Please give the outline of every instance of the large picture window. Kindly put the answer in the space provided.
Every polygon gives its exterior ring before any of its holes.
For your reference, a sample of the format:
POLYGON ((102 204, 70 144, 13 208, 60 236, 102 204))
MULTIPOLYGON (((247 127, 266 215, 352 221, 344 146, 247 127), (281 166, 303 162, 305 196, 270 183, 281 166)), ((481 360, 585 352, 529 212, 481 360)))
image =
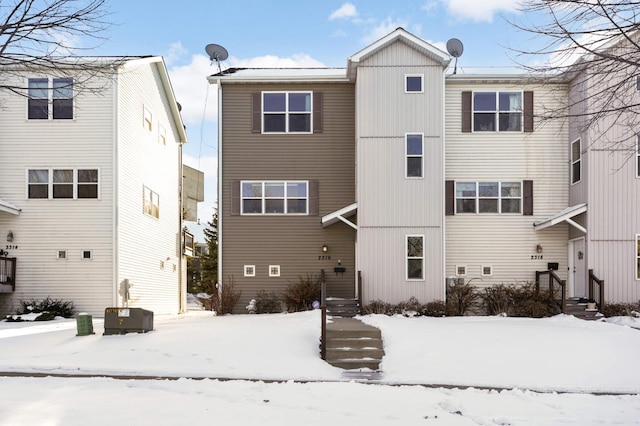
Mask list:
POLYGON ((241 184, 241 189, 242 203, 241 201, 242 214, 270 214, 274 215, 281 214, 308 214, 308 182, 304 181, 243 181, 241 184))
POLYGON ((28 80, 28 119, 33 120, 44 120, 73 119, 73 79, 69 78, 33 78, 28 80))
POLYGON ((407 280, 424 280, 424 235, 408 235, 406 238, 406 253, 407 265, 406 269, 407 273, 407 280))
POLYGON ((27 173, 28 199, 97 199, 99 192, 99 173, 98 169, 73 169, 29 169, 27 173))
POLYGON ((423 165, 424 151, 423 134, 408 134, 405 136, 406 154, 406 177, 413 178, 419 178, 423 177, 423 165))
POLYGON ((311 133, 312 113, 312 92, 262 92, 263 99, 262 102, 263 112, 263 133, 311 133))
POLYGON ((510 132, 519 132, 523 130, 522 123, 523 113, 522 92, 473 92, 473 130, 477 132, 487 131, 510 132))
POLYGON ((518 214, 522 212, 522 186, 521 182, 456 182, 456 213, 514 213, 518 214))

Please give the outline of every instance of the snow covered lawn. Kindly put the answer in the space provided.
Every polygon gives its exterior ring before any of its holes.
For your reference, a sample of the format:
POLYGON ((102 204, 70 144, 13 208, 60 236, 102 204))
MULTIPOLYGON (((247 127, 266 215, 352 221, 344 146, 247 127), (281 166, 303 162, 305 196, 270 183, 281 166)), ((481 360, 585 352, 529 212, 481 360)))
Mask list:
POLYGON ((219 424, 326 424, 329 420, 341 424, 431 424, 452 425, 483 424, 580 424, 640 424, 640 331, 624 325, 582 321, 566 315, 545 319, 525 319, 494 317, 417 318, 366 316, 361 319, 382 329, 386 355, 382 363, 381 386, 345 381, 342 371, 319 360, 320 311, 291 314, 215 316, 203 311, 175 317, 156 317, 153 333, 104 336, 102 319, 93 319, 95 335, 77 336, 75 319, 40 323, 0 323, 0 372, 188 377, 177 380, 119 380, 108 378, 46 378, 0 377, 0 425, 148 424, 167 425, 212 422, 219 424), (410 385, 414 384, 441 385, 434 388, 410 385))

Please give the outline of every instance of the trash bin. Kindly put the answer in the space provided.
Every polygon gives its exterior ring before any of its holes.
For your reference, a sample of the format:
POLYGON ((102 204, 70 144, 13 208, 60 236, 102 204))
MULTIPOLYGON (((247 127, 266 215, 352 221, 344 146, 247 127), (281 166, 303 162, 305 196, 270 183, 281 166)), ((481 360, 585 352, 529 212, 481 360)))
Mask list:
POLYGON ((87 314, 80 314, 76 317, 77 329, 77 336, 85 336, 95 334, 93 329, 92 316, 87 314))
POLYGON ((141 333, 145 333, 153 330, 153 312, 151 311, 139 308, 120 308, 112 307, 105 309, 104 331, 104 335, 121 334, 125 334, 130 332, 141 333))

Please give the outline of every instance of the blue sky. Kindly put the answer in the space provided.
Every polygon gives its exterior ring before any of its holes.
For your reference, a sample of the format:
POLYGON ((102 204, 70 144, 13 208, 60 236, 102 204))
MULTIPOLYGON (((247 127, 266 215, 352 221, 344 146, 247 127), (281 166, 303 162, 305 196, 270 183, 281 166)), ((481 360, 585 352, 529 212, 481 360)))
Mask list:
POLYGON ((514 64, 507 46, 531 45, 530 36, 519 32, 507 23, 504 18, 520 20, 528 17, 517 13, 517 0, 350 0, 226 0, 112 0, 107 2, 113 27, 102 35, 107 39, 91 54, 110 55, 162 55, 166 62, 177 99, 181 104, 189 140, 184 149, 185 163, 204 171, 206 176, 206 201, 199 206, 199 216, 202 222, 211 220, 216 198, 216 148, 217 144, 215 87, 208 88, 206 76, 217 72, 217 66, 211 63, 203 48, 210 43, 220 44, 228 50, 229 57, 221 67, 246 66, 304 67, 311 66, 344 67, 348 57, 400 26, 443 49, 447 40, 454 37, 464 42, 464 53, 458 64, 459 72, 466 67, 508 67, 514 64))

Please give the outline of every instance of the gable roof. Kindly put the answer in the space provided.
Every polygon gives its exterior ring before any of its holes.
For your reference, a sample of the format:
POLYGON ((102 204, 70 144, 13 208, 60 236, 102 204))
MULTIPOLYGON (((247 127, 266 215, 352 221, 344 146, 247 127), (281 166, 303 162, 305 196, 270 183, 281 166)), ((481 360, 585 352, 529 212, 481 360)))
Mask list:
POLYGON ((354 80, 357 66, 362 61, 397 41, 401 41, 428 57, 439 63, 443 68, 448 66, 451 60, 451 56, 427 42, 400 27, 368 46, 348 58, 347 67, 347 75, 350 80, 354 80))

